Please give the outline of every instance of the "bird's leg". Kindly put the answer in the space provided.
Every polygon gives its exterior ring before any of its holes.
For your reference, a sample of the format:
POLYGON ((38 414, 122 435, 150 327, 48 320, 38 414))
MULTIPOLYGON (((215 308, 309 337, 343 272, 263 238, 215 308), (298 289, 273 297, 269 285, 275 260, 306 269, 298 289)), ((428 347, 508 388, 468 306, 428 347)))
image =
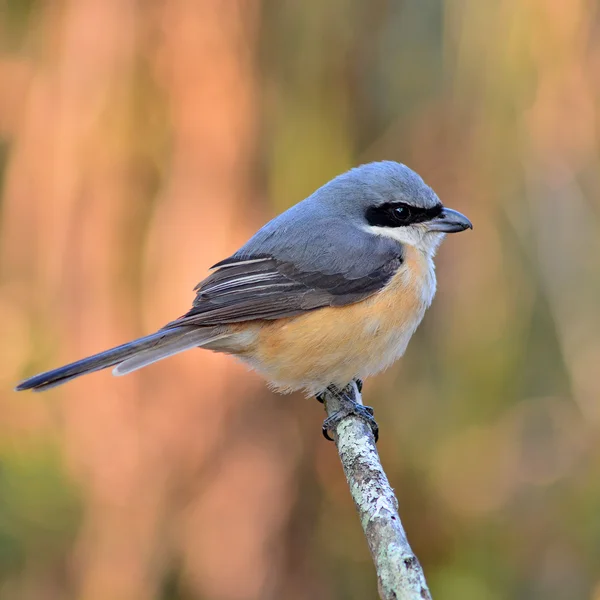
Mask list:
MULTIPOLYGON (((357 384, 356 385, 359 393, 361 393, 363 388, 363 380, 358 378, 353 381, 357 384)), ((322 404, 324 404, 325 395, 325 391, 315 395, 316 400, 322 404)))
MULTIPOLYGON (((339 408, 332 414, 324 420, 322 430, 324 437, 328 440, 333 441, 333 439, 329 434, 330 431, 334 431, 337 426, 342 420, 348 416, 353 415, 362 419, 371 427, 375 441, 378 442, 379 432, 379 427, 374 417, 374 412, 372 407, 362 405, 354 400, 354 396, 353 383, 342 391, 334 386, 329 386, 325 392, 319 394, 319 401, 324 402, 327 393, 333 395, 338 402, 339 408)), ((360 387, 357 381, 357 389, 360 387)))

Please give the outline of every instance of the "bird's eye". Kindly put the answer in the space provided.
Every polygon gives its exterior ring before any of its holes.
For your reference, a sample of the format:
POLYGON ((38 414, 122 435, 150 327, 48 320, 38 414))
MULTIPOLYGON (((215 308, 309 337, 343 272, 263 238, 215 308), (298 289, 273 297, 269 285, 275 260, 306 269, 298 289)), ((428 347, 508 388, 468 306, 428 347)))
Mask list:
POLYGON ((399 220, 402 221, 406 221, 411 218, 411 213, 410 209, 406 206, 398 206, 394 208, 395 217, 399 220))

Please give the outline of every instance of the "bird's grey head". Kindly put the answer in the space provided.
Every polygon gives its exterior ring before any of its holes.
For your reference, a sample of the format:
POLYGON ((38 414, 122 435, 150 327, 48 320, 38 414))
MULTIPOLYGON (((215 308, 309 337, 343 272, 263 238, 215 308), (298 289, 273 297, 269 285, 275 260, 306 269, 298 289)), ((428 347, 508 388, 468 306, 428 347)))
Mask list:
POLYGON ((460 213, 444 207, 435 193, 419 175, 405 165, 391 161, 383 161, 366 164, 353 169, 335 178, 316 192, 313 198, 319 203, 351 220, 353 224, 376 235, 385 236, 412 246, 432 256, 446 234, 472 228, 470 221, 460 213))

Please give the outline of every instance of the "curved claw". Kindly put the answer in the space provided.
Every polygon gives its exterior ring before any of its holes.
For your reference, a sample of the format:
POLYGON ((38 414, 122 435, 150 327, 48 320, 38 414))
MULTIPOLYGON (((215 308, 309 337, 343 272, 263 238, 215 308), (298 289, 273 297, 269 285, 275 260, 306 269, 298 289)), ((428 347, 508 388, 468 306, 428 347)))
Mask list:
POLYGON ((334 441, 334 439, 329 435, 329 431, 328 427, 325 426, 325 421, 322 427, 322 433, 325 439, 329 441, 334 441))

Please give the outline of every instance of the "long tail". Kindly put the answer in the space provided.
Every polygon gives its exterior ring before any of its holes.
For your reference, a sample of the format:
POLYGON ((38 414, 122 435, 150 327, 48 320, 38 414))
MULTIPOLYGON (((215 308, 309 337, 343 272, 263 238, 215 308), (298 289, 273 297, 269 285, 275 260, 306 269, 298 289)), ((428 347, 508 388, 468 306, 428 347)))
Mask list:
POLYGON ((110 367, 116 367, 112 370, 114 375, 123 375, 163 359, 191 348, 208 344, 225 336, 217 333, 211 328, 186 327, 159 330, 155 333, 53 370, 36 375, 23 381, 16 386, 16 391, 32 389, 36 391, 43 391, 65 383, 77 377, 110 367))

